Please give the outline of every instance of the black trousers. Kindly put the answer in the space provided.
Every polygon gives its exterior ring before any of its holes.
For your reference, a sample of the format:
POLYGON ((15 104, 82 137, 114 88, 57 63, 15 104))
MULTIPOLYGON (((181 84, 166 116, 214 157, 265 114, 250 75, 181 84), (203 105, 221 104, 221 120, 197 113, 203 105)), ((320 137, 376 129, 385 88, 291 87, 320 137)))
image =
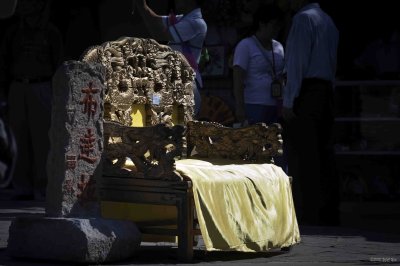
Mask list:
POLYGON ((290 121, 285 121, 283 135, 288 157, 288 165, 289 175, 293 177, 293 193, 296 210, 300 224, 315 224, 336 225, 339 221, 339 181, 336 174, 333 145, 333 124, 334 120, 333 107, 333 90, 331 82, 318 79, 305 79, 302 84, 301 90, 299 95, 295 100, 293 108, 296 118, 290 121))

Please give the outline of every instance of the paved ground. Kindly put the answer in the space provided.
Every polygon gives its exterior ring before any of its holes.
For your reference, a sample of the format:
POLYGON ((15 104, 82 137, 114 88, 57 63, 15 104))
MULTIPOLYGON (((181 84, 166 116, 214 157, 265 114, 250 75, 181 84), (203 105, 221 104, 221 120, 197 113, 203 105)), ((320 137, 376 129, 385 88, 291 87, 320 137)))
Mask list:
MULTIPOLYGON (((251 265, 255 264, 262 265, 335 265, 339 264, 356 265, 375 265, 400 264, 400 235, 381 232, 343 227, 301 227, 302 242, 287 252, 276 251, 262 254, 231 252, 206 252, 200 240, 195 252, 193 263, 197 265, 206 265, 210 264, 219 265, 251 265)), ((20 266, 31 265, 39 266, 62 265, 70 265, 72 264, 40 261, 23 261, 13 259, 7 256, 7 249, 8 229, 13 217, 24 216, 40 216, 44 214, 44 202, 34 201, 12 201, 4 199, 0 196, 0 265, 20 266)), ((136 257, 129 260, 111 264, 115 265, 167 265, 180 264, 175 258, 176 245, 161 243, 144 243, 136 257)))

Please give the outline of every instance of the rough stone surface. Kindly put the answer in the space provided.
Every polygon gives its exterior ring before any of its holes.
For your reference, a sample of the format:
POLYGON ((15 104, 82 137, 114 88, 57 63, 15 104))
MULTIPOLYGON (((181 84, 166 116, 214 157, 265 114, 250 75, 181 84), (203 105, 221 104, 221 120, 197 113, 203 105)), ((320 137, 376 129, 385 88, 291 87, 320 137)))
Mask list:
POLYGON ((97 263, 123 260, 133 256, 140 245, 140 234, 134 223, 128 221, 108 220, 99 218, 93 219, 61 218, 53 218, 21 217, 15 219, 10 226, 7 252, 12 257, 35 259, 65 261, 72 262, 97 263))
POLYGON ((99 65, 75 61, 66 61, 57 71, 53 78, 53 84, 52 119, 49 133, 50 141, 50 148, 47 168, 48 174, 47 199, 46 215, 52 217, 89 217, 100 216, 99 205, 97 201, 96 182, 101 174, 101 156, 103 149, 103 124, 104 106, 103 101, 105 88, 104 83, 105 69, 99 65))
POLYGON ((104 104, 104 68, 98 65, 74 61, 66 61, 57 71, 53 78, 53 97, 52 120, 49 135, 51 144, 47 162, 48 180, 46 200, 46 217, 20 217, 12 221, 9 231, 8 251, 10 256, 19 258, 89 263, 96 263, 116 261, 132 257, 140 245, 141 235, 135 224, 129 221, 106 220, 101 217, 96 185, 102 173, 102 153, 104 149, 103 141, 104 135, 103 128, 104 104))

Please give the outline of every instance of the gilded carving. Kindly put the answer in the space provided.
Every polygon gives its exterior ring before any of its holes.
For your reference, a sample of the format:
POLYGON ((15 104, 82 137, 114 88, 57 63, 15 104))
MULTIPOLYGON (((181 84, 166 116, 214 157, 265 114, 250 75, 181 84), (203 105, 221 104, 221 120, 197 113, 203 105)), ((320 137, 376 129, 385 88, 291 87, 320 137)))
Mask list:
POLYGON ((147 108, 148 125, 155 125, 161 123, 166 116, 172 117, 173 105, 183 106, 184 123, 193 119, 193 108, 194 102, 193 95, 194 77, 195 73, 183 55, 173 50, 168 46, 159 44, 155 40, 130 37, 124 37, 114 41, 106 42, 101 45, 92 47, 83 53, 81 60, 90 63, 99 63, 105 66, 106 70, 105 116, 105 120, 118 122, 127 126, 132 126, 131 109, 133 104, 146 104, 147 108))
POLYGON ((282 155, 282 147, 281 126, 277 124, 268 125, 261 123, 241 128, 234 128, 226 127, 220 124, 212 122, 196 121, 191 121, 187 123, 187 137, 188 155, 197 154, 193 157, 202 158, 218 158, 232 160, 236 160, 236 162, 251 163, 266 163, 271 162, 274 156, 282 155))
POLYGON ((181 180, 180 176, 175 171, 175 159, 179 159, 182 155, 184 131, 184 127, 180 125, 169 127, 164 124, 160 124, 149 127, 128 127, 115 122, 104 121, 105 150, 105 159, 103 171, 104 175, 131 176, 141 178, 151 178, 171 180, 181 180), (126 166, 126 158, 129 158, 133 163, 129 170, 126 166))

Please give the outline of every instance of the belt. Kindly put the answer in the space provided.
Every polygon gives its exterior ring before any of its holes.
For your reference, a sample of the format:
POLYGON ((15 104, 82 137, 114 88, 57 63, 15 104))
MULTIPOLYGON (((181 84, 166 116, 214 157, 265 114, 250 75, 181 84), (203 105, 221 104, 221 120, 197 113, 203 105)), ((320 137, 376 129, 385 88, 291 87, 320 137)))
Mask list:
POLYGON ((46 82, 51 80, 51 77, 39 77, 35 78, 15 78, 14 81, 27 84, 36 83, 46 82))

